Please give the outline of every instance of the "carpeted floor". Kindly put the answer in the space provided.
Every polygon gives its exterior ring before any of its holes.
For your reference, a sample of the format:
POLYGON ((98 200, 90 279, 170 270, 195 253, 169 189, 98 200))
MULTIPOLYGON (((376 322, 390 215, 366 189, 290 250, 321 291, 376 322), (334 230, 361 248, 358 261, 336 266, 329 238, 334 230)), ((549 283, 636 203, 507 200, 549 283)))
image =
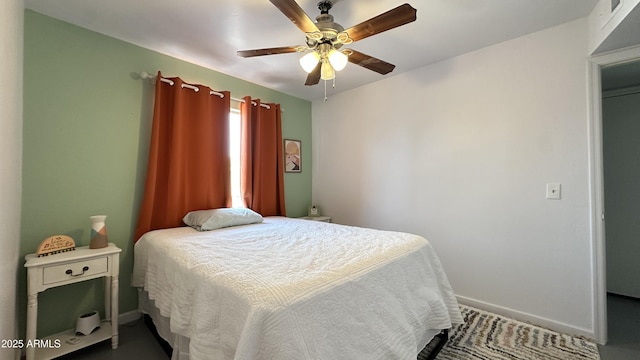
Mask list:
MULTIPOLYGON (((466 306, 461 306, 462 313, 465 323, 454 327, 449 333, 449 339, 437 356, 437 360, 573 360, 599 360, 600 358, 596 344, 588 340, 563 334, 466 306)), ((427 359, 426 350, 418 356, 418 360, 427 359)))

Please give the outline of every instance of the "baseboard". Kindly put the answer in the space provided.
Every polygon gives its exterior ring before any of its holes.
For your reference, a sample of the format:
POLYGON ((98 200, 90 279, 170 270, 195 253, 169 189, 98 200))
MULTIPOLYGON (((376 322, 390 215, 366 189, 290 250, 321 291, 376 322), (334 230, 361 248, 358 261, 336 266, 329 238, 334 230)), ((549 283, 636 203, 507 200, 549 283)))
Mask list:
POLYGON ((141 312, 138 310, 135 310, 119 314, 118 320, 119 324, 125 324, 136 321, 137 320, 141 317, 141 312))
POLYGON ((621 292, 617 292, 607 291, 607 295, 612 295, 620 297, 622 297, 630 299, 640 300, 640 297, 637 296, 637 294, 630 294, 621 292))
POLYGON ((595 334, 593 329, 586 329, 531 314, 501 306, 496 305, 478 300, 458 295, 457 298, 459 303, 501 315, 509 317, 513 319, 528 323, 545 328, 569 335, 576 336, 581 336, 595 342, 595 334))

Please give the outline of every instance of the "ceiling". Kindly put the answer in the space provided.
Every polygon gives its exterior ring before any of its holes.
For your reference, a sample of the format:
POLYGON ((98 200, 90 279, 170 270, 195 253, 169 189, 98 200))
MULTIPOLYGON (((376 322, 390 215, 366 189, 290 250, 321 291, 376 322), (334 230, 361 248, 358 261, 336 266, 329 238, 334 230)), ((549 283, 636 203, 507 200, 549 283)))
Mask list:
MULTIPOLYGON (((250 58, 242 58, 236 55, 237 50, 298 45, 304 45, 305 35, 267 0, 134 0, 25 0, 26 8, 76 25, 208 68, 304 99, 315 100, 324 98, 324 82, 314 86, 305 86, 306 73, 298 65, 299 54, 293 53, 250 58)), ((471 51, 586 16, 592 11, 597 0, 336 0, 330 12, 338 23, 347 28, 398 6, 407 1, 417 10, 417 21, 353 43, 348 47, 396 65, 394 72, 384 76, 353 64, 337 73, 335 90, 328 82, 327 91, 331 95, 404 72, 431 64, 471 51)), ((317 0, 297 0, 299 4, 312 20, 318 15, 317 0)), ((162 69, 136 69, 152 73, 162 69)), ((181 74, 166 74, 173 77, 181 74)))

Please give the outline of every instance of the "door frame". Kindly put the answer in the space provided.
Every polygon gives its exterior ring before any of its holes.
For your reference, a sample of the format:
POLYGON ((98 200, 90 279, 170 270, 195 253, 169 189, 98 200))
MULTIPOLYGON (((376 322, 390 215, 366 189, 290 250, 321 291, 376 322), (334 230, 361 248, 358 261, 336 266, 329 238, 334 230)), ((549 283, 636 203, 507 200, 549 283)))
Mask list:
POLYGON ((611 65, 640 60, 640 45, 592 56, 588 61, 589 111, 588 141, 589 163, 589 184, 590 234, 592 247, 593 281, 593 302, 594 334, 596 342, 605 345, 608 339, 607 318, 606 256, 604 200, 603 144, 602 131, 602 102, 601 69, 611 65))

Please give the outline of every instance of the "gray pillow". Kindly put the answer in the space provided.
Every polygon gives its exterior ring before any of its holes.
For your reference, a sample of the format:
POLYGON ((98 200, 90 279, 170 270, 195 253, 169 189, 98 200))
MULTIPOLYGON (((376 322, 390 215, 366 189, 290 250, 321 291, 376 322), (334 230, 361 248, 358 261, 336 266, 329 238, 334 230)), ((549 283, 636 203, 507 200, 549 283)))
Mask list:
POLYGON ((259 214, 247 208, 218 208, 220 209, 215 209, 191 211, 184 216, 183 221, 186 225, 190 226, 199 231, 204 231, 213 230, 221 228, 248 224, 259 223, 263 221, 263 217, 259 214))

